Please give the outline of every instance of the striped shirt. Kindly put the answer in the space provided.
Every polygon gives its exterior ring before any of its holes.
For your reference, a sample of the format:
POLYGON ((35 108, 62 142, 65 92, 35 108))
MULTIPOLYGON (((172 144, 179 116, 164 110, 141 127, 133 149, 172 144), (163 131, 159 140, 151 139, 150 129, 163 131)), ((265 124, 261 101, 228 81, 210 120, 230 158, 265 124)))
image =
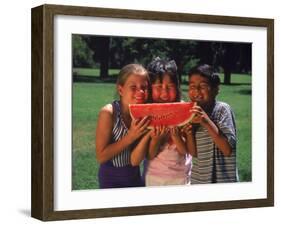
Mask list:
MULTIPOLYGON (((128 130, 122 118, 121 111, 120 102, 115 100, 112 104, 113 110, 114 119, 114 123, 112 133, 112 138, 111 143, 114 143, 118 141, 124 137, 127 134, 128 130)), ((114 167, 123 167, 131 164, 130 162, 130 158, 132 147, 134 145, 130 145, 117 155, 112 158, 114 159, 111 160, 114 167)))
POLYGON ((222 152, 217 147, 208 133, 206 128, 199 126, 196 131, 195 135, 197 148, 197 157, 193 157, 193 163, 191 177, 191 184, 209 183, 213 183, 234 182, 238 181, 237 171, 236 164, 236 128, 234 115, 229 105, 225 103, 216 101, 214 106, 212 110, 208 115, 213 122, 215 123, 219 130, 227 139, 232 149, 232 154, 228 157, 224 156, 222 152))

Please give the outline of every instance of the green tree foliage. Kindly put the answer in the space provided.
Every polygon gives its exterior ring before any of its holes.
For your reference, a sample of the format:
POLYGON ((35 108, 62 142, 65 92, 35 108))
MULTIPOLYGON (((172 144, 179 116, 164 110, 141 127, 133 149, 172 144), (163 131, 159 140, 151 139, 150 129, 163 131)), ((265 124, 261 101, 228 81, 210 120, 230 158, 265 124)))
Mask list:
POLYGON ((162 57, 162 58, 167 56, 167 52, 165 40, 159 39, 132 38, 130 37, 114 37, 111 39, 110 54, 110 66, 114 68, 120 68, 129 63, 140 63, 146 66, 151 60, 157 56, 162 57))
POLYGON ((100 66, 100 77, 103 79, 107 77, 108 75, 109 63, 110 43, 111 38, 107 36, 99 36, 86 35, 82 36, 82 38, 87 44, 89 48, 93 51, 93 60, 99 64, 100 66))
POLYGON ((190 67, 195 65, 198 60, 194 59, 194 55, 196 48, 197 43, 195 41, 177 40, 160 39, 142 38, 123 38, 115 37, 111 39, 110 54, 110 66, 114 68, 120 68, 124 65, 134 62, 136 63, 140 63, 144 65, 148 65, 151 60, 157 57, 170 60, 172 59, 176 61, 180 78, 182 74, 187 73, 187 71, 190 67))
POLYGON ((182 75, 187 73, 190 68, 191 67, 195 65, 190 65, 190 62, 196 62, 195 55, 196 50, 197 46, 197 42, 193 41, 185 40, 167 40, 167 45, 169 49, 168 52, 170 58, 175 60, 177 64, 178 68, 178 72, 180 81, 182 80, 182 75))
POLYGON ((176 61, 178 68, 179 79, 181 80, 182 75, 186 75, 190 68, 200 63, 206 63, 211 65, 218 69, 225 74, 224 81, 225 84, 230 84, 231 80, 231 73, 250 73, 251 69, 252 51, 251 44, 247 43, 220 42, 210 41, 177 40, 173 39, 121 37, 98 36, 86 35, 73 35, 73 63, 74 67, 88 66, 93 67, 98 67, 100 70, 100 76, 102 79, 108 77, 108 68, 121 68, 125 65, 131 63, 140 63, 146 66, 156 57, 176 61))
POLYGON ((72 37, 72 53, 73 55, 72 59, 73 67, 92 67, 94 63, 93 58, 93 51, 88 47, 87 43, 83 40, 81 36, 76 34, 73 34, 72 37))
POLYGON ((251 73, 252 49, 251 44, 247 43, 223 42, 210 42, 202 41, 198 43, 196 55, 199 58, 201 63, 206 63, 212 65, 217 69, 221 68, 224 75, 224 84, 231 84, 231 73, 251 73))

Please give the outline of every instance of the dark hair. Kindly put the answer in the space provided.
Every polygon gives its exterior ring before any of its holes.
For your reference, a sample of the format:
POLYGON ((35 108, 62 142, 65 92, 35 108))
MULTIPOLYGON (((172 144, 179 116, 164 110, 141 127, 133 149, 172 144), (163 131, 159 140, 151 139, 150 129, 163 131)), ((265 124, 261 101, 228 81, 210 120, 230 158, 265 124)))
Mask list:
POLYGON ((150 79, 151 84, 155 83, 159 79, 161 83, 164 75, 168 75, 176 86, 176 93, 177 93, 176 97, 176 101, 180 101, 181 96, 179 80, 178 81, 177 67, 176 62, 173 60, 170 61, 161 59, 158 57, 156 57, 153 61, 148 64, 147 68, 150 79))
POLYGON ((207 64, 204 64, 196 66, 191 69, 190 70, 188 74, 189 78, 193 75, 198 74, 202 76, 207 78, 211 87, 214 88, 218 87, 220 84, 220 78, 218 74, 214 71, 213 67, 207 64))

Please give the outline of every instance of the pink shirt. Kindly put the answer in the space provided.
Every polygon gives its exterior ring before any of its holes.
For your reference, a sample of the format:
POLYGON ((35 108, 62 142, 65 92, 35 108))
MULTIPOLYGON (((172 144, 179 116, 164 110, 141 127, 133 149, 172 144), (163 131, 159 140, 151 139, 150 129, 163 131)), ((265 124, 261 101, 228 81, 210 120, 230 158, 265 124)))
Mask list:
POLYGON ((153 159, 149 161, 148 162, 146 174, 160 177, 165 178, 187 178, 187 181, 189 181, 189 175, 190 177, 192 163, 191 162, 192 158, 190 154, 183 155, 179 154, 177 150, 176 149, 176 145, 175 144, 171 144, 167 143, 161 146, 160 149, 161 150, 159 154, 153 159))

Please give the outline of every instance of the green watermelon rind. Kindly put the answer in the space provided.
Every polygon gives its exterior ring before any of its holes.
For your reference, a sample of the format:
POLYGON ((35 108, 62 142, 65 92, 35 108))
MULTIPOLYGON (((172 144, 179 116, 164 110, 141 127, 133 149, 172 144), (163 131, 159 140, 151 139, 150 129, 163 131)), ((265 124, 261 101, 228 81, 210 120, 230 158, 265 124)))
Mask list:
MULTIPOLYGON (((188 119, 184 121, 179 124, 175 125, 178 127, 182 127, 192 121, 195 116, 194 112, 188 119)), ((131 119, 135 119, 131 112, 131 109, 130 112, 130 116, 133 118, 131 119)), ((153 129, 154 126, 148 126, 147 128, 149 129, 153 129)), ((173 126, 166 126, 170 128, 173 127, 175 126, 173 126)), ((196 102, 195 101, 194 106, 196 106, 196 102)), ((129 108, 130 110, 130 105, 132 104, 129 104, 129 108)), ((166 103, 169 104, 174 104, 172 103, 166 103)), ((135 105, 137 104, 133 104, 131 105, 135 105)), ((183 101, 182 103, 184 103, 183 101)))
MULTIPOLYGON (((192 121, 195 116, 195 113, 193 113, 187 120, 177 125, 177 127, 182 127, 192 121)), ((154 127, 149 126, 152 128, 154 127)))

